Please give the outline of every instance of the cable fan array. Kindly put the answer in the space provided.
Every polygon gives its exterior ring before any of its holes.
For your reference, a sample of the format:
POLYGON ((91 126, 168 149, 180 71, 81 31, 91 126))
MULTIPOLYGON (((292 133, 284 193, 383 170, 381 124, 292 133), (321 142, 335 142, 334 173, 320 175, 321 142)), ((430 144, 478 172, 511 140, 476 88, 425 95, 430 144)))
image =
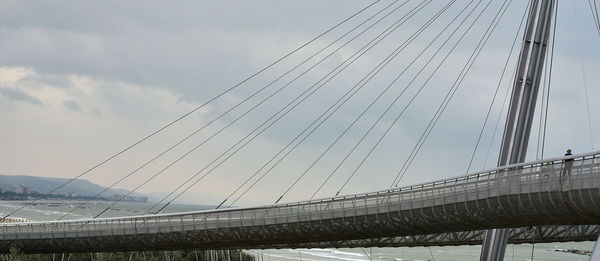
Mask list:
MULTIPOLYGON (((408 115, 410 110, 417 110, 419 99, 430 99, 422 93, 439 93, 441 101, 428 101, 433 113, 422 130, 405 158, 392 163, 397 170, 390 174, 389 188, 400 186, 414 161, 471 71, 498 28, 510 30, 514 37, 495 43, 505 57, 487 108, 484 112, 483 126, 479 132, 466 170, 470 171, 495 107, 501 106, 483 163, 485 167, 493 145, 510 89, 506 89, 504 99, 499 101, 501 86, 511 87, 510 69, 530 2, 513 4, 513 0, 493 1, 478 0, 437 2, 431 0, 417 1, 399 0, 389 1, 379 0, 373 2, 276 60, 167 124, 154 131, 48 192, 55 192, 77 179, 94 173, 97 169, 118 157, 122 157, 140 144, 149 142, 158 134, 188 119, 193 114, 232 95, 240 98, 196 128, 128 172, 122 174, 107 187, 58 218, 65 219, 115 187, 135 177, 136 185, 93 217, 101 217, 121 202, 153 181, 165 176, 175 166, 193 158, 199 150, 207 150, 208 143, 226 135, 231 129, 244 130, 238 139, 232 136, 230 145, 225 144, 195 171, 184 176, 168 193, 146 210, 143 214, 153 214, 165 211, 171 204, 218 172, 220 179, 229 179, 231 189, 215 208, 234 206, 259 184, 268 181, 288 161, 300 162, 307 161, 298 171, 286 171, 288 183, 281 186, 282 192, 272 191, 274 205, 278 204, 312 174, 313 179, 317 180, 315 188, 303 189, 311 200, 319 195, 331 196, 341 194, 390 137, 394 127, 419 125, 408 115), (262 139, 268 138, 269 130, 293 120, 292 116, 308 106, 312 107, 310 113, 306 113, 307 123, 302 128, 291 130, 289 139, 277 144, 272 154, 266 156, 256 169, 246 168, 243 179, 232 179, 218 170, 262 139), (148 167, 176 151, 184 144, 190 144, 189 148, 147 176, 141 176, 148 167), (240 88, 257 85, 253 81, 266 74, 269 79, 255 90, 249 89, 236 93, 240 88), (248 130, 238 127, 245 118, 261 113, 248 130), (298 150, 307 146, 314 148, 309 160, 299 156, 298 150), (316 146, 310 141, 321 137, 330 138, 316 146), (324 162, 330 163, 331 169, 316 168, 324 162), (521 17, 513 21, 506 17, 513 13, 521 17), (204 135, 199 143, 191 144, 199 135, 204 135), (439 80, 451 74, 450 80, 439 80), (324 192, 327 187, 335 193, 324 192), (340 184, 333 184, 336 177, 340 184), (346 78, 350 73, 356 77, 346 78)), ((545 67, 542 102, 538 132, 537 156, 543 159, 558 11, 556 11, 550 56, 545 67)), ((596 0, 587 0, 595 26, 600 37, 600 21, 596 0)), ((4 219, 37 202, 33 200, 3 216, 4 219)), ((593 144, 592 126, 588 103, 589 134, 593 144)))

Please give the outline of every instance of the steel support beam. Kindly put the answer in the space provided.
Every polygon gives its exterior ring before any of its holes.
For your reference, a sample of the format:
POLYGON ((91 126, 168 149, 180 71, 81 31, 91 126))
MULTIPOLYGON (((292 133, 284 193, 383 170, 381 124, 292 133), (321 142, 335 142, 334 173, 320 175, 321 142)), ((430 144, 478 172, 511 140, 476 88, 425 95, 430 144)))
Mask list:
MULTIPOLYGON (((447 233, 429 234, 417 235, 398 237, 345 240, 335 241, 320 241, 289 245, 283 244, 251 246, 243 246, 252 249, 271 249, 294 248, 345 248, 368 247, 410 247, 443 246, 480 245, 485 235, 486 230, 472 230, 447 233)), ((542 225, 540 226, 533 226, 509 228, 510 234, 508 239, 508 243, 513 244, 529 244, 532 242, 540 243, 573 242, 583 242, 596 240, 600 231, 600 225, 542 225)), ((597 244, 595 248, 600 252, 600 245, 597 244)))
MULTIPOLYGON (((524 162, 530 134, 544 61, 550 33, 550 28, 555 0, 532 0, 520 55, 518 62, 517 72, 514 81, 510 104, 503 136, 498 164, 498 167, 516 163, 524 162)), ((480 261, 502 261, 509 236, 509 229, 493 229, 486 232, 480 257, 480 261)))

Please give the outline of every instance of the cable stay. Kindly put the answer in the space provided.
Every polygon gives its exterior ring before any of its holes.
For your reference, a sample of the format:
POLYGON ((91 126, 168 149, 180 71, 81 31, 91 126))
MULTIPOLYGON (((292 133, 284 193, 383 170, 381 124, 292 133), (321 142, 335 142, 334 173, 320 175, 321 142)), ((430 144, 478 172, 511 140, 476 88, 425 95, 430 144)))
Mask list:
POLYGON ((481 52, 490 38, 501 19, 512 2, 512 0, 506 5, 508 1, 505 0, 502 6, 486 30, 475 49, 472 53, 466 64, 463 67, 457 78, 447 93, 444 99, 438 108, 434 116, 429 123, 426 129, 422 134, 419 140, 412 150, 411 153, 397 174, 391 187, 397 187, 415 158, 437 123, 437 122, 451 101, 460 86, 481 52), (502 10, 505 5, 507 7, 502 10))
POLYGON ((598 8, 598 6, 595 0, 588 0, 588 2, 590 9, 591 14, 594 21, 594 25, 598 34, 599 38, 600 36, 600 18, 598 8), (593 1, 593 5, 592 3, 593 1))
MULTIPOLYGON (((417 6, 370 42, 365 45, 358 51, 337 67, 334 71, 338 69, 341 65, 345 65, 338 71, 309 94, 309 96, 322 86, 327 83, 343 70, 388 36, 392 32, 405 22, 424 7, 432 1, 427 1, 417 6)), ((299 105, 297 104, 281 115, 264 129, 255 135, 230 155, 189 186, 183 191, 178 194, 175 198, 170 200, 168 204, 180 196, 184 193, 232 156, 238 151, 288 113, 292 109, 299 105)), ((356 93, 358 85, 365 80, 370 73, 349 90, 323 113, 291 142, 278 153, 275 157, 290 146, 294 141, 304 133, 329 111, 338 104, 352 92, 356 93)), ((228 150, 189 179, 182 184, 178 189, 189 182, 207 168, 214 162, 226 154, 230 150, 228 150)), ((236 191, 237 191, 254 177, 271 162, 275 159, 273 158, 243 183, 236 191)), ((263 125, 267 123, 266 121, 254 130, 245 137, 242 140, 248 137, 263 125)), ((314 86, 330 75, 328 74, 313 86, 314 86)), ((218 207, 222 206, 225 201, 218 205, 218 207)), ((175 193, 174 189, 170 194, 175 193)), ((309 97, 307 95, 303 100, 309 97)), ((166 205, 160 209, 164 209, 166 205)), ((166 197, 161 200, 164 201, 166 197)))
MULTIPOLYGON (((232 205, 236 202, 244 195, 266 175, 270 170, 274 168, 274 166, 273 166, 248 188, 230 205, 232 205)), ((291 185, 286 192, 276 200, 275 204, 279 202, 288 191, 295 185, 291 185)), ((401 44, 395 51, 395 52, 403 50, 403 45, 405 44, 401 44)), ((446 10, 449 6, 449 4, 442 9, 442 12, 446 10)), ((437 19, 438 16, 439 18, 439 13, 435 15, 433 19, 437 19)), ((395 57, 398 53, 394 54, 393 52, 391 58, 395 57)), ((416 32, 419 33, 422 31, 423 27, 416 32)), ((284 158, 282 158, 275 164, 278 164, 284 158)), ((429 25, 431 21, 430 21, 425 25, 427 26, 429 25)), ((412 40, 409 38, 410 41, 414 40, 414 37, 412 37, 411 36, 412 40)), ((298 146, 300 144, 296 144, 294 148, 298 146)), ((285 158, 289 153, 289 152, 283 157, 285 158)), ((298 179, 297 179, 296 183, 300 180, 298 179)), ((388 61, 387 60, 386 64, 390 62, 388 61)), ((415 36, 416 33, 412 35, 415 36)), ((300 178, 303 176, 302 174, 300 178)), ((450 3, 454 3, 454 0, 453 2, 450 3)), ((379 68, 378 71, 380 70, 379 68)))
MULTIPOLYGON (((311 199, 315 197, 316 195, 337 171, 364 139, 377 124, 386 113, 389 110, 408 88, 410 84, 404 88, 392 103, 387 108, 384 112, 365 134, 359 140, 328 176, 326 179, 312 195, 311 199)), ((395 77, 395 78, 377 98, 377 99, 393 85, 432 45, 466 10, 474 1, 470 1, 443 29, 442 31, 438 33, 434 39, 430 41, 428 45, 420 52, 402 72, 395 77)), ((445 11, 449 5, 448 5, 443 9, 441 10, 425 24, 412 36, 418 36, 417 33, 421 33, 445 11)), ((363 111, 348 127, 334 142, 330 147, 334 145, 341 137, 344 134, 349 130, 376 101, 376 100, 370 104, 368 108, 363 111)), ((325 153, 331 148, 327 148, 325 153)), ((416 75, 412 80, 416 79, 416 75)), ((320 159, 321 155, 318 159, 320 159)))
MULTIPOLYGON (((105 192, 142 169, 192 137, 229 113, 241 105, 245 103, 261 92, 292 72, 318 55, 365 24, 372 19, 398 2, 400 0, 396 0, 374 14, 341 36, 298 64, 281 75, 260 89, 256 91, 249 96, 215 118, 194 131, 170 147, 163 151, 128 174, 95 195, 90 199, 80 205, 81 206, 85 205, 105 192)), ((366 31, 364 31, 341 46, 312 66, 265 98, 245 112, 219 131, 219 133, 223 131, 243 117, 286 88, 298 79, 303 76, 315 67, 347 45, 349 43, 366 31)), ((193 149, 194 150, 198 148, 216 136, 216 134, 214 134, 202 143, 193 149)), ((74 208, 74 209, 62 216, 59 220, 70 214, 78 208, 74 208)), ((395 8, 391 13, 397 10, 409 1, 407 1, 395 8)))
POLYGON ((536 156, 537 159, 543 159, 545 143, 546 128, 547 124, 548 108, 550 90, 551 76, 552 71, 553 55, 556 29, 557 19, 558 5, 558 1, 556 1, 555 6, 555 12, 553 20, 554 24, 553 26, 552 39, 551 45, 552 51, 547 51, 545 60, 543 80, 542 91, 543 89, 541 100, 542 102, 540 112, 540 118, 538 132, 538 136, 536 156))
MULTIPOLYGON (((416 98, 433 77, 439 69, 445 62, 450 55, 470 30, 479 18, 489 6, 492 2, 488 2, 484 7, 479 14, 454 45, 421 86, 417 90, 406 105, 401 110, 396 117, 366 154, 346 180, 335 195, 339 195, 343 189, 367 160, 383 139, 416 98)), ((483 1, 479 1, 475 7, 467 14, 465 18, 444 41, 439 48, 426 63, 412 80, 406 86, 410 86, 423 71, 433 60, 442 49, 449 42, 462 26, 480 5, 483 1)), ((387 112, 390 107, 388 107, 387 112)))
MULTIPOLYGON (((275 202, 276 205, 312 168, 348 131, 369 111, 372 107, 395 83, 414 63, 424 52, 423 51, 405 69, 375 98, 371 102, 353 121, 316 159, 312 162, 306 170, 299 175, 299 176, 284 192, 275 202)), ((406 46, 419 36, 424 30, 427 27, 452 5, 455 2, 450 2, 441 9, 438 13, 416 32, 404 43, 395 50, 393 56, 386 63, 386 65, 400 53, 404 50, 406 46)), ((473 0, 460 12, 462 13, 474 0, 473 0)), ((441 32, 432 42, 436 40, 441 34, 441 32)), ((426 48, 426 49, 430 47, 431 43, 426 48)), ((449 23, 450 25, 454 20, 449 23)), ((294 148, 299 145, 298 143, 294 148)))
POLYGON ((556 5, 554 17, 554 21, 552 37, 550 61, 550 66, 548 76, 548 90, 546 96, 544 122, 542 139, 541 148, 541 158, 543 159, 545 145, 548 117, 548 111, 550 92, 551 83, 552 77, 554 56, 555 44, 556 34, 556 30, 558 19, 558 7, 559 3, 560 2, 556 1, 556 5))
MULTIPOLYGON (((404 113, 412 103, 441 67, 454 50, 461 42, 475 24, 487 9, 492 2, 488 2, 473 21, 446 55, 426 80, 412 97, 409 102, 396 117, 386 130, 372 147, 353 172, 342 186, 336 195, 340 193, 345 186, 369 157, 376 148, 389 132, 395 125, 398 120, 404 113)), ((477 5, 468 15, 465 19, 455 30, 453 34, 459 30, 463 23, 467 21, 467 20, 476 9, 477 5)), ((444 43, 444 45, 451 39, 451 35, 444 43)), ((500 8, 499 12, 502 10, 500 8)))
MULTIPOLYGON (((512 89, 512 84, 509 80, 508 88, 507 86, 508 89, 505 94, 500 111, 498 115, 493 133, 492 133, 490 142, 482 166, 482 170, 486 169, 485 167, 491 151, 494 141, 494 139, 498 130, 503 114, 504 109, 506 106, 508 102, 508 97, 510 93, 511 95, 512 89)), ((517 72, 517 67, 515 67, 512 75, 511 79, 515 79, 517 72)))
MULTIPOLYGON (((251 141, 257 136, 266 130, 290 111, 328 82, 334 77, 350 65, 365 53, 365 48, 369 46, 375 40, 373 40, 370 42, 350 57, 328 74, 322 78, 310 88, 276 113, 247 135, 214 160, 188 180, 183 184, 185 184, 199 174, 208 167, 225 155, 243 141, 249 137, 287 108, 300 98, 303 99, 281 115, 274 121, 259 133, 240 147, 231 155, 221 162, 219 165, 221 164, 251 141), (306 96, 307 97, 302 98, 302 95, 306 94, 306 93, 311 90, 313 91, 306 96), (320 83, 322 84, 316 89, 311 89, 317 85, 320 83), (360 53, 359 57, 356 55, 360 53), (324 83, 323 80, 327 80, 324 83)), ((173 190, 171 194, 175 192, 173 190)))
MULTIPOLYGON (((252 110, 260 105, 275 94, 275 93, 254 106, 248 111, 238 117, 221 129, 190 150, 173 162, 135 188, 135 189, 129 192, 117 201, 109 206, 109 208, 113 206, 150 181, 184 158, 233 124, 246 115, 252 110)), ((301 74, 287 83, 281 88, 287 87, 303 75, 327 59, 354 40, 377 24, 392 13, 399 9, 402 6, 399 6, 384 16, 339 47, 334 51, 323 58, 316 64, 308 68, 301 74)), ((294 102, 304 95, 313 88, 320 82, 331 74, 333 70, 316 83, 302 93, 266 121, 263 123, 266 124, 271 119, 288 107, 294 102)), ((315 89, 308 95, 286 112, 286 113, 279 117, 279 119, 305 100, 324 85, 324 83, 315 89)), ((96 216, 97 217, 109 209, 106 209, 96 216)), ((334 71, 341 66, 340 64, 334 71)), ((343 68, 344 70, 347 66, 343 68)))
POLYGON ((582 44, 580 28, 580 24, 577 12, 577 6, 575 1, 573 1, 573 4, 575 16, 576 28, 578 47, 579 54, 580 58, 580 62, 584 91, 586 106, 588 124, 590 139, 592 147, 592 151, 595 151, 595 147, 593 131, 591 118, 590 103, 590 98, 588 94, 587 78, 586 76, 582 50, 583 49, 582 44))
MULTIPOLYGON (((201 146, 236 122, 275 94, 272 94, 245 113, 241 115, 217 132, 182 156, 155 175, 149 178, 146 182, 134 189, 135 191, 160 174, 201 146)), ((335 53, 363 34, 392 13, 399 9, 399 8, 405 4, 400 5, 373 24, 339 47, 334 51, 320 60, 319 62, 306 70, 301 74, 289 82, 277 91, 278 93, 283 88, 288 86, 322 62, 329 58, 335 53)), ((331 73, 322 78, 322 79, 298 96, 275 114, 265 121, 262 125, 258 127, 252 132, 245 137, 247 137, 257 130, 263 125, 267 123, 278 114, 304 95, 314 87, 321 81, 330 75, 331 73)), ((293 107, 294 108, 305 100, 324 85, 324 83, 314 90, 293 107)), ((267 129, 282 117, 283 115, 266 128, 263 131, 267 129)), ((242 139, 230 148, 231 149, 244 140, 242 139)), ((129 195, 127 194, 117 202, 121 201, 129 195)), ((207 167, 214 163, 218 158, 207 165, 207 167)), ((290 108, 284 115, 291 111, 290 108)), ((337 70, 341 65, 336 68, 337 70)), ((224 153, 225 155, 229 150, 224 153)), ((342 70, 348 67, 346 66, 342 70)), ((337 75, 340 71, 334 75, 337 75)))
POLYGON ((516 33, 501 73, 500 78, 497 85, 495 90, 489 107, 487 111, 483 125, 479 133, 476 144, 473 150, 466 172, 464 172, 468 174, 470 170, 476 153, 483 135, 492 110, 502 83, 512 55, 513 51, 518 39, 522 29, 523 23, 527 14, 527 10, 529 10, 529 5, 532 3, 529 0, 524 11, 516 33))
POLYGON ((550 52, 547 50, 545 60, 546 61, 543 66, 543 72, 542 77, 543 81, 541 84, 542 93, 541 98, 540 114, 538 126, 538 132, 536 148, 536 160, 541 160, 541 143, 543 139, 542 137, 543 133, 544 120, 546 98, 549 86, 547 84, 549 63, 549 59, 548 59, 550 52))
MULTIPOLYGON (((556 27, 558 19, 558 1, 556 1, 556 5, 554 17, 554 23, 552 37, 552 43, 551 45, 552 49, 550 57, 550 66, 548 74, 548 85, 547 92, 545 97, 546 101, 545 103, 543 124, 541 137, 542 137, 541 143, 540 154, 539 158, 543 159, 545 144, 547 125, 547 121, 549 100, 551 80, 554 56, 554 51, 556 35, 556 27)), ((486 165, 490 154, 497 131, 499 127, 500 121, 503 115, 504 107, 506 107, 508 99, 508 95, 512 92, 510 90, 506 92, 495 126, 484 160, 482 167, 484 170, 486 165)), ((513 80, 516 76, 517 70, 516 66, 512 78, 513 80)), ((510 86, 507 88, 511 88, 510 86)))
MULTIPOLYGON (((175 124, 185 118, 237 88, 255 77, 271 68, 299 51, 342 25, 381 1, 382 0, 377 0, 336 24, 310 40, 266 66, 234 85, 193 109, 149 134, 137 141, 105 159, 88 169, 75 176, 64 183, 45 193, 50 194, 62 188, 77 179, 89 173, 140 144, 175 124)), ((0 220, 3 220, 26 207, 38 202, 41 199, 37 199, 26 203, 22 206, 3 216, 0 220)))
MULTIPOLYGON (((503 99, 502 105, 499 112, 494 129, 493 134, 492 132, 491 138, 482 166, 482 170, 486 169, 487 162, 494 142, 495 137, 500 125, 500 122, 502 118, 504 110, 508 103, 508 96, 514 91, 512 88, 512 82, 509 81, 507 88, 508 88, 507 93, 506 91, 505 96, 503 99)), ((512 75, 510 79, 515 79, 517 74, 517 66, 515 66, 512 75)))

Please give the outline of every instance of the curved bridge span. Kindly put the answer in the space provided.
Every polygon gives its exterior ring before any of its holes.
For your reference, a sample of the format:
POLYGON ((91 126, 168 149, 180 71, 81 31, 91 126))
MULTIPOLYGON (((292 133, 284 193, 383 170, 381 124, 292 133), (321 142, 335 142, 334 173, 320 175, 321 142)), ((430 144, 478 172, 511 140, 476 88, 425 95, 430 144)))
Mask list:
POLYGON ((484 229, 512 227, 511 243, 594 240, 598 236, 600 220, 600 153, 595 152, 561 158, 511 165, 473 174, 417 185, 369 193, 250 208, 241 208, 115 218, 4 224, 0 226, 0 252, 8 252, 12 245, 27 253, 46 252, 75 252, 173 249, 264 248, 393 246, 480 244, 484 229), (565 163, 564 159, 574 159, 565 163))

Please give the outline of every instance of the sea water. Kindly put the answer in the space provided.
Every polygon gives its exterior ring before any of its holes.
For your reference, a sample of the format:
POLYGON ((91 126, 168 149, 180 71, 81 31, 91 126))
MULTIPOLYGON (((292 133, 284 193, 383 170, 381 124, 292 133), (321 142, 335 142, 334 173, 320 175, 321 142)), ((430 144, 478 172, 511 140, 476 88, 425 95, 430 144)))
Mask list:
MULTIPOLYGON (((443 247, 359 248, 325 249, 292 249, 246 250, 248 254, 254 255, 257 261, 401 261, 426 260, 447 261, 479 260, 481 246, 446 246, 443 247)), ((62 219, 79 219, 93 217, 110 205, 109 201, 93 201, 84 205, 82 201, 65 201, 39 200, 14 214, 15 217, 25 218, 32 221, 54 220, 66 216, 62 219)), ((507 245, 505 260, 531 260, 533 252, 533 260, 562 261, 580 261, 589 260, 588 256, 559 252, 555 250, 566 249, 593 250, 595 242, 570 242, 566 243, 550 243, 507 245)), ((101 216, 110 217, 140 215, 144 214, 153 204, 149 203, 142 203, 122 202, 112 207, 101 216)), ((25 201, 0 201, 0 214, 5 215, 25 205, 25 201)), ((164 212, 177 212, 209 209, 209 206, 205 206, 178 204, 172 204, 164 212)))

